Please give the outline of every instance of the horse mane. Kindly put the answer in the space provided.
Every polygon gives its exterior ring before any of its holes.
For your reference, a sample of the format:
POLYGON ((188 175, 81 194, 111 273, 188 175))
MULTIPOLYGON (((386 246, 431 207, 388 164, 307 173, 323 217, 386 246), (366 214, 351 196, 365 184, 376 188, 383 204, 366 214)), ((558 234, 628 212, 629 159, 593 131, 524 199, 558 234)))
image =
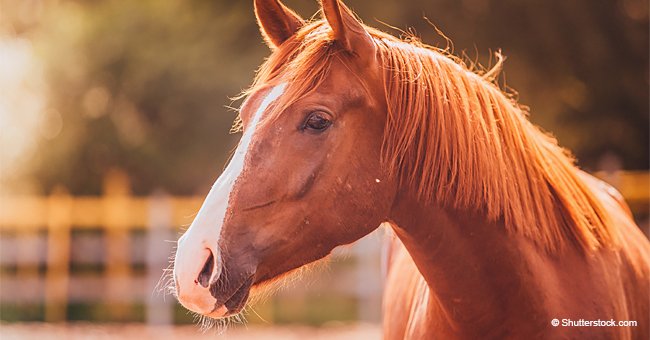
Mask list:
MULTIPOLYGON (((391 175, 415 191, 420 200, 455 209, 469 209, 485 213, 490 220, 502 219, 507 229, 524 235, 551 253, 556 253, 571 243, 585 252, 614 244, 615 240, 605 209, 592 191, 582 179, 571 155, 550 136, 527 120, 527 111, 493 82, 495 69, 481 75, 469 68, 465 63, 446 52, 413 39, 403 40, 366 26, 376 43, 381 66, 385 70, 384 85, 388 110, 383 139, 382 161, 391 175)), ((308 24, 273 53, 259 69, 252 87, 244 95, 266 84, 288 82, 288 87, 269 116, 277 115, 299 98, 312 91, 325 79, 334 57, 344 60, 341 48, 330 39, 330 27, 321 20, 308 24)))

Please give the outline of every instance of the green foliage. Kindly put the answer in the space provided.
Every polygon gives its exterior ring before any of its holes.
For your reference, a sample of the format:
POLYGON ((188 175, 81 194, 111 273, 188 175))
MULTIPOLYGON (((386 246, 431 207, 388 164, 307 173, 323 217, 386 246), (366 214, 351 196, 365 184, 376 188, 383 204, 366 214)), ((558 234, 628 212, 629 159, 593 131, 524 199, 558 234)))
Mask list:
POLYGON ((320 326, 327 322, 335 321, 354 321, 358 319, 357 314, 357 303, 354 299, 336 295, 331 295, 327 296, 312 296, 306 299, 298 298, 294 299, 288 298, 280 300, 273 304, 273 309, 275 317, 274 323, 285 323, 298 322, 314 326, 320 326))
POLYGON ((103 172, 112 167, 121 167, 130 174, 136 193, 148 193, 156 187, 165 187, 178 194, 189 193, 207 185, 219 172, 235 139, 228 132, 235 114, 227 108, 229 96, 235 95, 249 83, 255 68, 262 60, 263 47, 253 21, 241 19, 250 15, 250 7, 221 2, 209 3, 176 1, 106 1, 92 4, 68 3, 56 9, 43 26, 47 28, 38 39, 40 50, 48 64, 48 79, 52 86, 51 103, 63 116, 64 128, 56 140, 44 147, 37 174, 47 185, 63 183, 76 193, 99 193, 103 172), (256 39, 241 39, 247 36, 256 39))
POLYGON ((40 321, 44 321, 44 306, 40 305, 10 304, 4 303, 0 305, 0 321, 7 322, 17 322, 40 321))
POLYGON ((91 304, 87 303, 75 303, 67 305, 67 321, 74 321, 107 322, 145 322, 145 308, 142 303, 118 305, 121 312, 119 316, 116 316, 114 311, 116 305, 103 303, 95 303, 91 304))

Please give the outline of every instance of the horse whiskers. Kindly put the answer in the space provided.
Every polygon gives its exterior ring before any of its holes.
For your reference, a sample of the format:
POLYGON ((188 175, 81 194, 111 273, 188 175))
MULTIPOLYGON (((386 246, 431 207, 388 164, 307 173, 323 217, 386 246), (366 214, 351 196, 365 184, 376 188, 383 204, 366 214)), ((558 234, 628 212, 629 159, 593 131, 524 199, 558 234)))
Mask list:
POLYGON ((243 309, 243 313, 247 313, 249 311, 253 313, 261 320, 265 323, 269 324, 270 322, 265 319, 258 313, 255 310, 251 304, 250 306, 246 306, 244 310, 243 309))
POLYGON ((176 298, 176 291, 175 287, 173 274, 174 270, 174 260, 176 252, 176 249, 172 249, 172 253, 168 259, 168 263, 167 268, 163 269, 163 273, 154 288, 153 293, 162 294, 163 300, 168 294, 176 298))
POLYGON ((215 329, 220 333, 222 328, 218 327, 214 327, 217 326, 217 320, 213 319, 210 318, 197 313, 192 312, 188 312, 192 314, 194 318, 193 321, 195 323, 199 326, 199 330, 203 333, 207 332, 209 330, 214 328, 215 329))
POLYGON ((205 333, 212 329, 215 330, 216 335, 223 334, 231 325, 236 324, 240 324, 244 325, 247 323, 246 316, 250 310, 259 316, 249 305, 243 311, 237 314, 226 317, 225 318, 215 319, 193 312, 187 311, 193 315, 193 321, 198 325, 199 329, 202 333, 205 333))

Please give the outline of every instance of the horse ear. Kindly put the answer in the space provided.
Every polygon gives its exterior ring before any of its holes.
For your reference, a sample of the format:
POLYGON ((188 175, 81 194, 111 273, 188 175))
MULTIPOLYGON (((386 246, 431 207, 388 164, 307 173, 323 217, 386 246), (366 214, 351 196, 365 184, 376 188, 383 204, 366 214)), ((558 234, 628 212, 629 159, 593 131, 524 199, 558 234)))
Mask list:
POLYGON ((329 24, 332 30, 333 38, 341 44, 345 50, 362 58, 375 58, 376 47, 372 38, 360 22, 349 8, 339 0, 321 0, 322 11, 325 18, 329 24))
POLYGON ((267 44, 271 49, 275 49, 292 36, 304 25, 304 20, 294 12, 281 3, 279 0, 254 0, 254 7, 258 24, 262 34, 267 44))

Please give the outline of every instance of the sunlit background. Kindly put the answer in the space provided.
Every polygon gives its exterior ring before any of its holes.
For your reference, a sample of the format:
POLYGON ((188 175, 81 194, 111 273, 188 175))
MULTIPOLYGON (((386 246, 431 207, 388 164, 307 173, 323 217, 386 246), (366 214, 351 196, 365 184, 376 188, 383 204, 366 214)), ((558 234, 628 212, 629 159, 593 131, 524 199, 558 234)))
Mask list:
MULTIPOLYGON (((0 335, 20 337, 47 335, 112 335, 136 338, 151 334, 198 335, 192 316, 156 286, 179 234, 189 223, 213 181, 220 173, 239 136, 229 133, 238 103, 230 100, 251 83, 255 70, 270 52, 259 36, 251 1, 201 0, 79 1, 67 0, 0 0, 0 322, 0 335)), ((531 108, 530 119, 552 133, 577 156, 580 166, 611 182, 624 193, 647 235, 649 185, 648 0, 381 0, 347 0, 365 23, 399 36, 398 29, 415 34, 431 45, 448 48, 468 61, 490 66, 492 52, 500 49, 507 58, 500 85, 518 90, 520 102, 531 108), (435 29, 439 29, 454 42, 451 46, 435 29)), ((230 335, 248 336, 378 338, 381 307, 380 231, 345 249, 339 250, 325 265, 248 312, 248 330, 235 326, 230 335)), ((318 10, 316 0, 288 0, 284 1, 306 18, 318 10)))

